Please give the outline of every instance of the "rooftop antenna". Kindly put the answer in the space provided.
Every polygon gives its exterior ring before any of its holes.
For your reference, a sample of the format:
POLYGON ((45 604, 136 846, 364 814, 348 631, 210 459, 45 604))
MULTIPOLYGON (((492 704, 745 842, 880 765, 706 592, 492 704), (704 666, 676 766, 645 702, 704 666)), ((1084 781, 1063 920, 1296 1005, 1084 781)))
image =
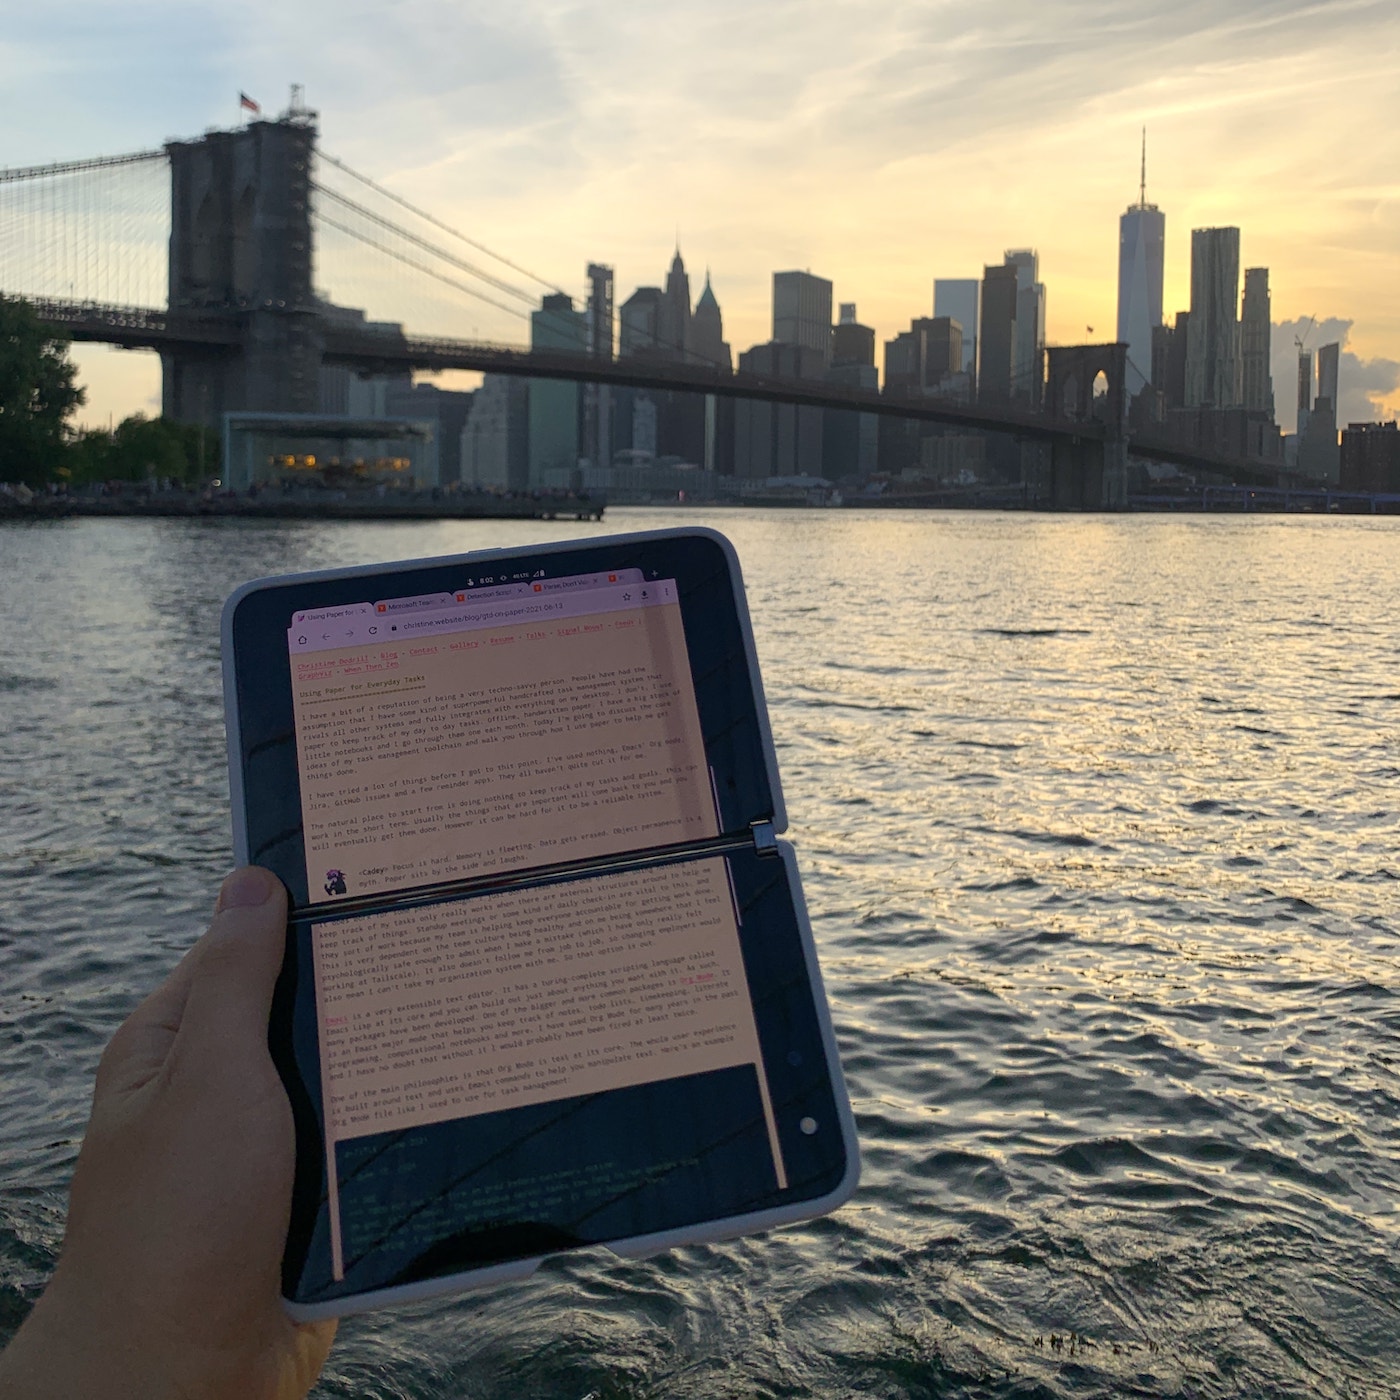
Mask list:
POLYGON ((1142 131, 1142 141, 1140 187, 1140 207, 1146 209, 1145 187, 1146 181, 1146 129, 1144 124, 1142 131))

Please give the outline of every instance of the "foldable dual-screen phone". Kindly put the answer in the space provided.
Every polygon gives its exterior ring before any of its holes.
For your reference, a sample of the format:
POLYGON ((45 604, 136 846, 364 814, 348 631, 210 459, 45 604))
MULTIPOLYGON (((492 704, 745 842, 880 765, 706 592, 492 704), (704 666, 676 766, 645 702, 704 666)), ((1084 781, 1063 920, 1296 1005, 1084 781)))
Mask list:
POLYGON ((246 584, 227 603, 222 624, 236 857, 273 869, 292 894, 286 955, 269 1037, 293 1107, 298 1155, 282 1286, 293 1315, 308 1320, 529 1275, 548 1254, 598 1243, 626 1257, 784 1224, 834 1209, 854 1190, 859 1164, 855 1137, 792 849, 777 838, 786 821, 738 563, 722 535, 690 528, 273 579, 246 584))

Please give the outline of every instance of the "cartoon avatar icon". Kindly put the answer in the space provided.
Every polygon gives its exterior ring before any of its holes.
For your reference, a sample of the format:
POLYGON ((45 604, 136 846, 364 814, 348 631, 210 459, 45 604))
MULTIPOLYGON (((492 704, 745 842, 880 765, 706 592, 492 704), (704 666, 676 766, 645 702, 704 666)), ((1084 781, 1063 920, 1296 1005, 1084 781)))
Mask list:
POLYGON ((347 886, 344 873, 337 869, 327 870, 324 887, 325 893, 329 896, 347 894, 347 886))

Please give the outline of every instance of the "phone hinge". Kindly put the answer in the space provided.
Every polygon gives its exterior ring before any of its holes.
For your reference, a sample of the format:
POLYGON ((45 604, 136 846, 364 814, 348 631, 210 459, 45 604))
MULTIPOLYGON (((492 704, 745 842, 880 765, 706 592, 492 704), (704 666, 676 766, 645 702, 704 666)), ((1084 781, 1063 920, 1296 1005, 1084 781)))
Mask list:
POLYGON ((751 829, 755 851, 759 856, 772 856, 778 853, 777 841, 772 822, 765 820, 751 822, 751 829))

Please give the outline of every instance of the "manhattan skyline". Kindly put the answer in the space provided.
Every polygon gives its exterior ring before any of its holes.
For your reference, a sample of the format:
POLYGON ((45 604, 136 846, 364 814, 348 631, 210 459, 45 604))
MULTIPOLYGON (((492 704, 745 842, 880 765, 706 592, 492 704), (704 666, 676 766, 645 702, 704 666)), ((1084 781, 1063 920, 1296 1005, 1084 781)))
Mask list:
MULTIPOLYGON (((810 267, 885 338, 932 309, 933 278, 977 277, 1008 248, 1036 248, 1048 290, 1047 338, 1064 344, 1112 337, 1116 320, 1118 218, 1137 196, 1140 127, 1149 127, 1149 199, 1166 213, 1164 312, 1188 306, 1192 228, 1240 226, 1248 265, 1268 266, 1275 322, 1351 323, 1352 381, 1378 394, 1382 412, 1400 409, 1400 182, 1400 132, 1393 120, 1400 13, 1381 3, 1316 8, 1259 1, 1222 16, 1212 7, 1139 4, 1106 15, 1076 0, 978 9, 845 3, 815 11, 799 6, 568 7, 526 3, 506 15, 412 3, 384 12, 307 3, 289 14, 256 0, 234 12, 148 0, 119 14, 88 4, 18 16, 7 39, 13 78, 1 100, 0 165, 23 165, 139 148, 234 121, 240 88, 276 113, 291 81, 305 82, 329 150, 579 297, 587 259, 612 263, 620 293, 655 282, 678 232, 690 269, 712 269, 729 341, 741 347, 767 339, 773 270, 810 267)), ((85 349, 76 356, 92 391, 88 419, 141 408, 158 372, 141 358, 85 349)), ((525 338, 486 310, 473 318, 482 337, 525 338)))

